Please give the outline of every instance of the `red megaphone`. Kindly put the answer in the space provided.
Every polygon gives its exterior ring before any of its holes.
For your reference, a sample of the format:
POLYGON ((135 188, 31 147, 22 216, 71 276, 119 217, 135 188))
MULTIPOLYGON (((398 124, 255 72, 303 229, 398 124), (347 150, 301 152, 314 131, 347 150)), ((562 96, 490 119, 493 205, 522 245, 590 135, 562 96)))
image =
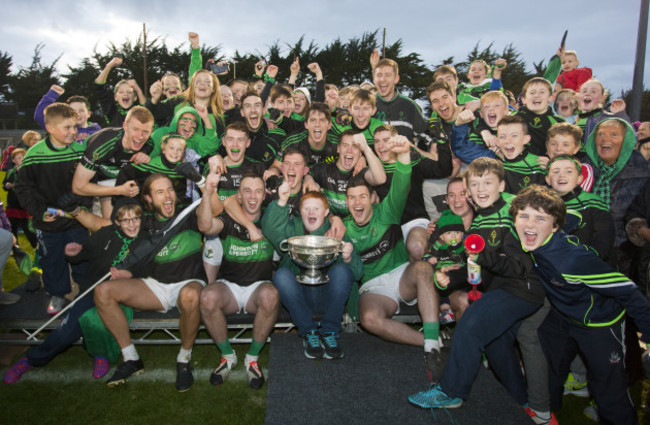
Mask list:
POLYGON ((485 247, 485 241, 480 235, 476 234, 470 234, 465 240, 464 244, 467 251, 473 254, 480 253, 485 247))

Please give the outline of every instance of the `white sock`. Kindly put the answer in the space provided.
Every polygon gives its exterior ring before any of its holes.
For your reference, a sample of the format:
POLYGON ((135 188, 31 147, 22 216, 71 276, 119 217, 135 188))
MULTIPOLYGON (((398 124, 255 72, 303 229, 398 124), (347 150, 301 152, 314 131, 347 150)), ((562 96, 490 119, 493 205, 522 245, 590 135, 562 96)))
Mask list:
POLYGON ((225 355, 222 355, 222 357, 226 359, 230 364, 231 362, 231 367, 234 367, 237 363, 237 356, 235 352, 233 352, 233 353, 225 355))
POLYGON ((192 351, 191 347, 188 351, 181 346, 180 350, 177 357, 177 362, 182 363, 189 363, 191 358, 192 351))
POLYGON ((139 360, 139 356, 134 345, 132 344, 126 347, 125 347, 121 350, 123 355, 124 361, 135 361, 139 360))
POLYGON ((539 411, 531 408, 532 411, 541 419, 545 420, 549 420, 551 417, 550 411, 539 411))
POLYGON ((424 342, 424 350, 425 352, 429 352, 434 349, 436 350, 440 350, 442 343, 438 340, 429 339, 425 339, 424 342))
POLYGON ((247 354, 246 353, 245 360, 245 367, 248 368, 248 366, 251 362, 256 361, 258 361, 259 356, 254 356, 247 354))

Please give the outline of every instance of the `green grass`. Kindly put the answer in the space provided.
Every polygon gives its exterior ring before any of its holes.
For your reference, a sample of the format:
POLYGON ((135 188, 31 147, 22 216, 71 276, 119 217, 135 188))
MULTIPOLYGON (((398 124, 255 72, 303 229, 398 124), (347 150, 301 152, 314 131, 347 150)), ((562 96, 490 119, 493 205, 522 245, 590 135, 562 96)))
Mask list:
MULTIPOLYGON (((192 364, 195 369, 195 385, 186 393, 178 393, 174 388, 175 362, 178 346, 139 346, 138 350, 145 364, 145 373, 130 380, 124 385, 113 388, 105 386, 106 377, 98 382, 91 377, 92 360, 81 347, 75 346, 62 355, 58 356, 46 367, 33 369, 25 374, 19 383, 12 385, 0 384, 0 398, 4 407, 0 412, 0 423, 11 424, 138 424, 207 423, 242 424, 262 424, 264 420, 266 385, 260 390, 253 390, 248 387, 243 367, 243 360, 247 346, 235 347, 240 361, 225 384, 213 387, 208 381, 209 372, 218 364, 219 354, 215 346, 198 346, 194 348, 192 364)), ((265 348, 259 362, 266 373, 268 365, 268 348, 265 348)))

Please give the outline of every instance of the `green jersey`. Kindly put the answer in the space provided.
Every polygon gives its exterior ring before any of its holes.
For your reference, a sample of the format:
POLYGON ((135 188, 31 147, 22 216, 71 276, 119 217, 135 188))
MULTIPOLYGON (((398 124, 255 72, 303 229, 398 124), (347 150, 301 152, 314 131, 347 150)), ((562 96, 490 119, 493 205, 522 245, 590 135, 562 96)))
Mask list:
POLYGON ((408 261, 408 257, 405 246, 400 224, 402 215, 407 199, 410 186, 411 165, 398 162, 395 166, 395 170, 390 190, 387 196, 381 203, 372 205, 373 213, 369 222, 361 226, 357 225, 351 217, 345 218, 346 233, 350 238, 355 247, 359 250, 364 267, 364 275, 362 283, 389 272, 408 261))

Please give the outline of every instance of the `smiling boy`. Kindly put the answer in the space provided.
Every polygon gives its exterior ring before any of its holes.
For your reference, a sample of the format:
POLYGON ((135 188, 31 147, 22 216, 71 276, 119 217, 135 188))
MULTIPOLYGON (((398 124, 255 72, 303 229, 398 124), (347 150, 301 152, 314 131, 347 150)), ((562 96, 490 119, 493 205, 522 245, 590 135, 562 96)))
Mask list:
POLYGON ((528 128, 522 118, 516 115, 503 117, 499 122, 497 128, 497 144, 503 160, 505 172, 505 179, 506 185, 505 190, 507 193, 516 194, 523 188, 531 184, 543 184, 544 180, 545 170, 538 165, 538 156, 527 151, 526 146, 530 141, 531 137, 527 134, 528 128))
POLYGON ((358 89, 352 96, 350 103, 350 113, 353 119, 348 126, 336 123, 333 117, 332 133, 340 138, 343 132, 348 129, 352 129, 363 134, 366 139, 368 145, 372 147, 374 140, 373 136, 376 129, 384 123, 373 117, 377 111, 376 104, 376 97, 368 90, 358 89))
POLYGON ((627 391, 628 382, 625 367, 625 314, 630 315, 643 334, 641 339, 647 341, 650 336, 650 310, 647 300, 632 281, 616 271, 575 238, 559 230, 564 224, 566 208, 559 196, 550 189, 539 186, 531 186, 523 191, 514 199, 510 210, 515 220, 515 226, 524 250, 529 252, 552 306, 551 311, 539 329, 540 340, 549 364, 551 399, 551 410, 561 409, 565 381, 569 372, 570 363, 579 351, 586 358, 587 372, 591 393, 596 402, 600 419, 602 423, 631 424, 639 423, 627 391))
POLYGON ((552 86, 549 81, 541 77, 534 77, 527 81, 522 88, 522 102, 525 104, 518 110, 516 114, 522 117, 528 126, 528 133, 531 137, 529 149, 531 153, 540 156, 546 156, 546 142, 548 129, 554 124, 566 121, 562 117, 554 113, 550 105, 552 90, 552 86))
POLYGON ((561 155, 556 157, 549 163, 546 183, 561 196, 568 209, 578 212, 581 216, 580 224, 571 233, 579 238, 580 242, 593 248, 602 259, 607 259, 614 242, 614 227, 613 220, 605 203, 596 195, 583 191, 580 185, 582 178, 580 161, 570 156, 561 155))

